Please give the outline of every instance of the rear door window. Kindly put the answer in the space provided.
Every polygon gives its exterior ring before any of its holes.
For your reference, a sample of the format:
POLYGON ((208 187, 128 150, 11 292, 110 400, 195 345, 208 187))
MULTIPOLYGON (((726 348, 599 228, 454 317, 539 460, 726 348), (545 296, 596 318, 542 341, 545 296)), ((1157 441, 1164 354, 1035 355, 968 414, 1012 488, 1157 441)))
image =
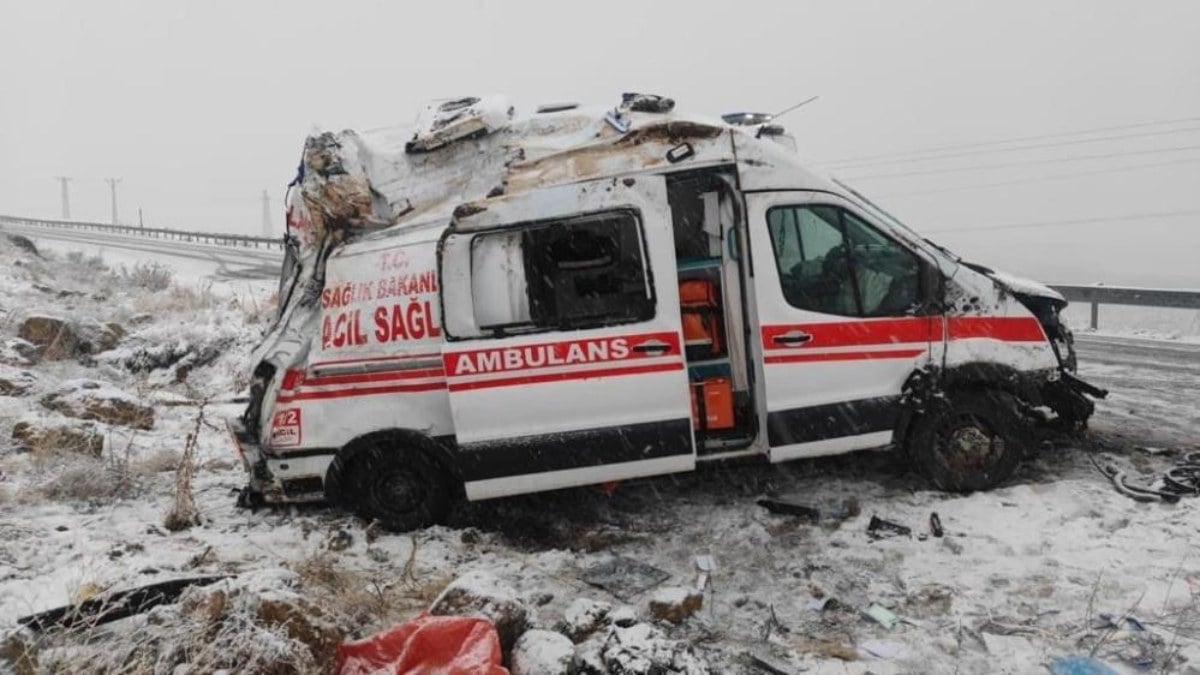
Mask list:
POLYGON ((624 210, 555 221, 543 222, 477 235, 472 242, 472 294, 476 326, 486 332, 502 335, 558 329, 576 329, 645 321, 653 317, 656 305, 639 221, 634 211, 624 210))

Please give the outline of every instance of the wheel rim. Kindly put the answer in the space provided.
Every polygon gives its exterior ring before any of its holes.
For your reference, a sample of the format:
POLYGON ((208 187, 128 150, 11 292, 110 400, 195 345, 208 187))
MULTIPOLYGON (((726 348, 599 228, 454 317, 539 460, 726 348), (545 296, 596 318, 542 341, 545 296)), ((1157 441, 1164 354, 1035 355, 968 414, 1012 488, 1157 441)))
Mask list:
POLYGON ((420 507, 425 498, 425 490, 417 476, 407 470, 392 470, 382 472, 374 477, 371 484, 370 497, 377 507, 383 510, 396 513, 408 513, 420 507))
POLYGON ((994 433, 988 425, 973 416, 967 416, 959 418, 947 426, 939 444, 939 453, 948 468, 956 472, 965 472, 986 470, 1006 452, 1005 443, 1002 437, 994 433))

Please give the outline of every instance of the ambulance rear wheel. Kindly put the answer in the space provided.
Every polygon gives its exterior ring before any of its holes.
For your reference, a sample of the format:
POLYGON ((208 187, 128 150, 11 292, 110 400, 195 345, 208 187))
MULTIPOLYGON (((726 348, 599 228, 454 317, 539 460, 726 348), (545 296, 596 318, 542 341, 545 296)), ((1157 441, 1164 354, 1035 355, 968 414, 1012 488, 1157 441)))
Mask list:
POLYGON ((1015 399, 1010 393, 994 389, 971 389, 951 392, 946 402, 928 411, 914 422, 907 444, 908 454, 920 472, 939 489, 954 492, 967 492, 990 489, 1010 478, 1030 445, 1026 428, 1028 423, 1021 415, 1015 399))
POLYGON ((419 449, 400 447, 376 441, 363 448, 353 456, 347 468, 342 486, 342 502, 351 507, 362 518, 375 521, 388 530, 400 532, 423 528, 436 524, 445 518, 451 501, 451 492, 445 471, 424 452, 419 449))

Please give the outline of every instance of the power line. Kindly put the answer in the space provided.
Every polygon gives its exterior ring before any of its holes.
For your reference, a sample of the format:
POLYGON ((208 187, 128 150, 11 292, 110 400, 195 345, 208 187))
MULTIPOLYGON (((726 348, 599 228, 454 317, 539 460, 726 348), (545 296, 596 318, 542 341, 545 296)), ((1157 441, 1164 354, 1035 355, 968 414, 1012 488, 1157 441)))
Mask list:
POLYGON ((1097 217, 1066 220, 999 224, 953 229, 931 230, 924 231, 930 234, 1027 228, 1047 227, 1108 222, 1119 222, 1158 219, 1200 214, 1200 209, 1191 209, 1174 211, 1150 213, 1131 214, 1120 216, 1097 217))
POLYGON ((1002 163, 975 165, 953 168, 933 169, 853 176, 848 177, 855 180, 901 177, 950 173, 1037 165, 1132 156, 1191 151, 1200 149, 1200 145, 1169 148, 1096 154, 1002 163))
POLYGON ((905 151, 827 160, 819 163, 826 165, 841 164, 861 161, 929 153, 950 150, 984 147, 1026 141, 1065 137, 1128 129, 1149 127, 1200 121, 1200 117, 1188 117, 1093 128, 1089 129, 1028 136, 989 141, 943 145, 905 151))
POLYGON ((963 191, 977 189, 983 189, 1031 183, 1038 183, 1043 181, 1075 178, 1149 168, 1200 162, 1200 158, 1187 158, 1189 159, 1174 160, 1088 171, 1054 174, 1030 178, 935 189, 894 193, 887 193, 876 195, 881 198, 901 197, 963 191))
POLYGON ((1016 152, 1073 145, 1104 142, 1133 138, 1158 136, 1200 131, 1200 127, 1147 132, 1062 141, 1051 143, 1027 145, 1008 148, 999 148, 940 154, 903 159, 894 159, 852 164, 841 164, 840 169, 846 169, 874 166, 938 160, 943 159, 993 153, 1016 152))

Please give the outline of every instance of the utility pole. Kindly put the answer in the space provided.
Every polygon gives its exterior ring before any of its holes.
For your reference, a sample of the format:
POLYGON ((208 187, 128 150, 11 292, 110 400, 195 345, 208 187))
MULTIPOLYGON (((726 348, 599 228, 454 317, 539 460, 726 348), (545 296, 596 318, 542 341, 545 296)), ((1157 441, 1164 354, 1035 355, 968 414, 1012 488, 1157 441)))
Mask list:
POLYGON ((56 179, 60 182, 61 190, 61 216, 62 220, 70 220, 69 185, 71 177, 57 176, 56 179))
POLYGON ((112 224, 115 225, 119 224, 118 219, 117 184, 123 179, 117 178, 106 178, 105 181, 109 184, 111 193, 112 220, 112 224))
POLYGON ((140 206, 138 209, 138 225, 140 229, 144 229, 143 211, 140 206))
POLYGON ((262 235, 265 237, 271 237, 273 233, 273 228, 271 220, 271 212, 270 208, 269 195, 268 191, 264 189, 262 193, 262 235))

